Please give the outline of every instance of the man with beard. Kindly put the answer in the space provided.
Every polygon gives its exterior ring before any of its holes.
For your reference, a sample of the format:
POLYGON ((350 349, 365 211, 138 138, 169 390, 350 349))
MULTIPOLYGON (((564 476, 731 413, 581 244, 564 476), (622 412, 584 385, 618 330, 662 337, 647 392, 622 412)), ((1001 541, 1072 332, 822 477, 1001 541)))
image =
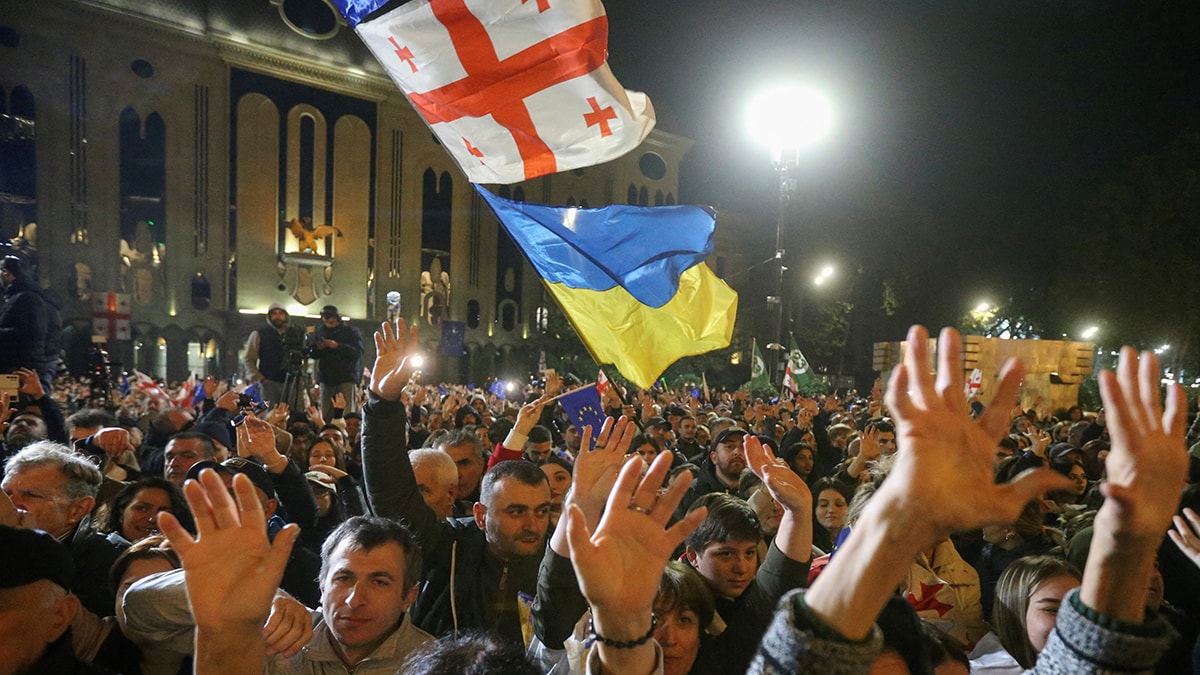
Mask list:
POLYGON ((738 487, 741 473, 747 466, 743 445, 743 440, 748 432, 737 427, 730 427, 719 432, 714 439, 709 453, 702 465, 699 474, 679 508, 682 515, 699 496, 712 493, 738 494, 738 487))
POLYGON ((248 379, 260 383, 263 400, 273 403, 287 403, 292 410, 297 409, 299 386, 293 386, 291 391, 285 392, 285 384, 288 374, 298 374, 301 363, 302 338, 299 330, 291 326, 289 314, 280 303, 274 303, 268 308, 267 320, 269 325, 252 331, 247 340, 243 361, 248 379), (285 400, 285 393, 291 400, 285 400))
POLYGON ((376 515, 404 521, 426 553, 425 584, 412 609, 414 624, 435 636, 472 629, 492 631, 505 641, 522 644, 522 622, 518 596, 522 593, 533 596, 549 523, 550 489, 543 471, 526 461, 502 461, 484 475, 471 518, 443 519, 421 497, 408 453, 403 450, 407 419, 399 397, 414 371, 410 357, 418 350, 417 331, 407 332, 401 318, 394 333, 390 323, 374 335, 377 354, 370 381, 370 399, 364 410, 362 450, 366 488, 376 515))

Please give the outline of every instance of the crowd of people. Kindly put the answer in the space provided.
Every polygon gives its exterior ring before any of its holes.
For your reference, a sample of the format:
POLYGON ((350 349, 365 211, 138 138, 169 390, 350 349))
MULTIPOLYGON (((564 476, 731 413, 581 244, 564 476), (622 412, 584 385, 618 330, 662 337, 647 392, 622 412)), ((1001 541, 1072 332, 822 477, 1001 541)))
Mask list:
MULTIPOLYGON (((1155 355, 1123 350, 1116 372, 1100 374, 1103 412, 1015 408, 1021 366, 1008 363, 987 407, 964 395, 960 337, 950 329, 940 335, 936 370, 924 350, 909 350, 900 366, 869 392, 764 402, 739 391, 698 398, 690 391, 606 389, 604 426, 577 428, 556 401, 564 386, 556 374, 507 397, 458 385, 416 383, 417 334, 400 321, 374 334, 376 359, 363 386, 330 381, 327 391, 288 393, 287 369, 271 355, 271 330, 260 332, 247 377, 274 380, 266 406, 211 377, 182 405, 136 392, 107 409, 75 406, 93 399, 79 382, 57 380, 49 392, 36 369, 19 369, 19 401, 2 394, 4 466, 0 521, 0 673, 49 672, 181 673, 711 673, 1200 672, 1200 487, 1200 424, 1189 430, 1183 390, 1172 384, 1163 400, 1155 355)), ((333 353, 354 340, 332 307, 320 348, 333 353)), ((914 326, 908 344, 925 344, 925 330, 914 326)), ((286 320, 269 323, 285 345, 286 320)))

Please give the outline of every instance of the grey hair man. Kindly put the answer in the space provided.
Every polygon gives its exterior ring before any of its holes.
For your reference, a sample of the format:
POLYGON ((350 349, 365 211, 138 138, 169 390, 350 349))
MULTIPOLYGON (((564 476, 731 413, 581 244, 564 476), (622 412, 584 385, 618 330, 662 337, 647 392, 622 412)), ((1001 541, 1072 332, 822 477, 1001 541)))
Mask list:
POLYGON ((114 605, 114 596, 109 584, 108 573, 120 552, 119 548, 91 528, 91 515, 96 505, 96 496, 102 481, 101 472, 86 457, 75 453, 65 446, 48 441, 41 441, 29 445, 7 460, 0 486, 16 511, 18 524, 22 527, 43 530, 63 543, 71 554, 75 567, 71 587, 86 608, 100 616, 109 615, 114 605))

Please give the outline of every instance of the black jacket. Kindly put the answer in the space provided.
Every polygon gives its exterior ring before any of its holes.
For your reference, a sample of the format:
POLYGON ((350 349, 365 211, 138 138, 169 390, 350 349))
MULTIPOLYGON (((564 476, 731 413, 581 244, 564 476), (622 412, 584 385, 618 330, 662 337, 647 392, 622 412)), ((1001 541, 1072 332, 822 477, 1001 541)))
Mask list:
POLYGON ((332 349, 313 349, 312 355, 318 362, 318 382, 324 385, 336 385, 350 382, 358 383, 362 376, 361 358, 363 351, 363 344, 360 332, 352 326, 344 322, 331 329, 322 324, 316 330, 313 344, 320 340, 328 339, 337 342, 338 346, 332 349))
POLYGON ((10 373, 19 368, 30 368, 40 372, 45 369, 46 349, 46 305, 40 290, 29 281, 18 279, 5 288, 5 303, 0 315, 0 372, 10 373))
POLYGON ((406 418, 401 403, 382 400, 372 394, 363 416, 362 449, 365 482, 370 503, 376 515, 404 521, 416 537, 424 553, 424 571, 421 592, 411 610, 414 624, 438 637, 470 629, 491 631, 514 643, 522 640, 517 593, 524 593, 531 598, 535 595, 540 555, 501 562, 490 551, 485 535, 472 518, 441 519, 426 505, 419 492, 408 456, 406 440, 406 418))

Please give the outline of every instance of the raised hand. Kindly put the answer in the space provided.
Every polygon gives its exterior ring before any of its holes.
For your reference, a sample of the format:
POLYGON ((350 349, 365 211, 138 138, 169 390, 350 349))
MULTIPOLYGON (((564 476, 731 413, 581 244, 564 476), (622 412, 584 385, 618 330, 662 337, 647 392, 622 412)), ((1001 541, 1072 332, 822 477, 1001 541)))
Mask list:
MULTIPOLYGON (((913 538, 931 545, 954 532, 979 528, 985 525, 1014 522, 1026 504, 1049 490, 1066 488, 1067 478, 1044 468, 1027 474, 1008 484, 995 485, 993 464, 995 445, 1007 426, 1007 420, 986 413, 975 423, 962 412, 966 409, 961 360, 961 339, 956 330, 946 328, 939 337, 936 382, 932 374, 926 345, 929 338, 924 328, 916 325, 909 330, 903 363, 894 369, 885 399, 895 418, 898 452, 894 467, 873 501, 886 502, 878 498, 886 494, 899 508, 910 509, 914 522, 913 538)), ((1018 389, 1023 367, 1011 359, 1002 369, 995 400, 1013 400, 1018 389)))
POLYGON ((777 458, 769 446, 762 444, 756 436, 746 435, 743 440, 747 465, 763 482, 772 498, 790 512, 803 514, 810 518, 812 506, 812 495, 804 481, 789 467, 785 461, 777 458))
POLYGON ((1033 454, 1043 458, 1046 457, 1045 453, 1052 440, 1050 432, 1040 429, 1035 428, 1024 435, 1029 439, 1031 444, 1029 449, 1033 454))
POLYGON ((236 427, 236 440, 238 456, 246 458, 251 457, 257 457, 271 473, 280 473, 286 468, 287 458, 278 452, 275 440, 275 433, 271 426, 268 422, 247 414, 243 423, 236 427))
POLYGON ((284 428, 289 416, 288 403, 279 403, 272 408, 267 414, 265 420, 274 427, 284 428))
POLYGON ((219 395, 215 402, 215 406, 236 413, 239 408, 239 394, 234 390, 230 389, 219 395))
POLYGON ((537 399, 523 405, 518 412, 517 418, 513 430, 517 433, 527 436, 539 420, 543 409, 546 404, 550 402, 549 386, 544 394, 537 399))
POLYGON ((127 451, 132 452, 134 448, 130 441, 129 432, 119 427, 108 427, 100 430, 91 439, 92 444, 105 452, 106 456, 115 461, 119 457, 127 451))
POLYGON ((1184 508, 1182 516, 1177 515, 1173 517, 1174 529, 1168 530, 1169 537, 1179 550, 1196 566, 1200 568, 1200 516, 1192 508, 1184 508))
POLYGON ((20 368, 16 372, 20 379, 19 392, 28 396, 35 401, 45 396, 45 391, 37 374, 34 370, 26 368, 20 368))
POLYGON ((600 514, 623 466, 633 438, 637 432, 637 426, 623 416, 615 421, 609 416, 597 434, 594 448, 591 442, 593 431, 590 425, 585 425, 581 438, 581 450, 574 463, 572 485, 565 503, 575 503, 579 505, 589 527, 596 527, 600 514))
POLYGON ((1132 348, 1126 347, 1121 350, 1116 373, 1105 371, 1100 374, 1100 391, 1108 415, 1107 426, 1111 441, 1111 450, 1105 463, 1107 478, 1101 488, 1106 500, 1097 517, 1097 529, 1103 520, 1112 525, 1116 536, 1159 540, 1172 521, 1179 502, 1179 494, 1184 486, 1188 460, 1185 444, 1187 406, 1182 388, 1177 384, 1169 385, 1166 410, 1161 405, 1159 363, 1154 353, 1144 352, 1139 356, 1132 348))
POLYGON ((383 399, 394 401, 398 400, 405 386, 410 380, 415 369, 411 357, 416 355, 419 348, 418 327, 415 323, 410 331, 406 331, 405 321, 401 318, 397 318, 395 328, 389 323, 384 322, 374 336, 377 354, 370 376, 370 390, 383 399))
POLYGON ((332 398, 332 407, 345 410, 346 406, 346 401, 343 393, 339 392, 332 398))
POLYGON ((197 625, 196 673, 234 672, 260 672, 264 650, 262 631, 299 528, 289 524, 277 535, 273 543, 268 540, 264 513, 250 480, 242 474, 234 475, 232 496, 216 472, 207 469, 201 472, 199 481, 187 481, 184 492, 196 522, 198 536, 194 539, 169 512, 160 512, 158 523, 182 561, 193 616, 197 625))
POLYGON ((690 483, 690 474, 672 485, 660 496, 659 491, 670 468, 671 456, 663 452, 652 463, 644 478, 640 478, 641 466, 639 462, 630 462, 623 467, 608 500, 604 514, 594 532, 587 524, 578 506, 572 504, 564 514, 571 559, 578 577, 580 588, 592 609, 596 632, 610 640, 635 640, 645 634, 651 625, 651 615, 662 571, 671 553, 705 518, 707 509, 699 508, 671 527, 667 525, 690 483))

